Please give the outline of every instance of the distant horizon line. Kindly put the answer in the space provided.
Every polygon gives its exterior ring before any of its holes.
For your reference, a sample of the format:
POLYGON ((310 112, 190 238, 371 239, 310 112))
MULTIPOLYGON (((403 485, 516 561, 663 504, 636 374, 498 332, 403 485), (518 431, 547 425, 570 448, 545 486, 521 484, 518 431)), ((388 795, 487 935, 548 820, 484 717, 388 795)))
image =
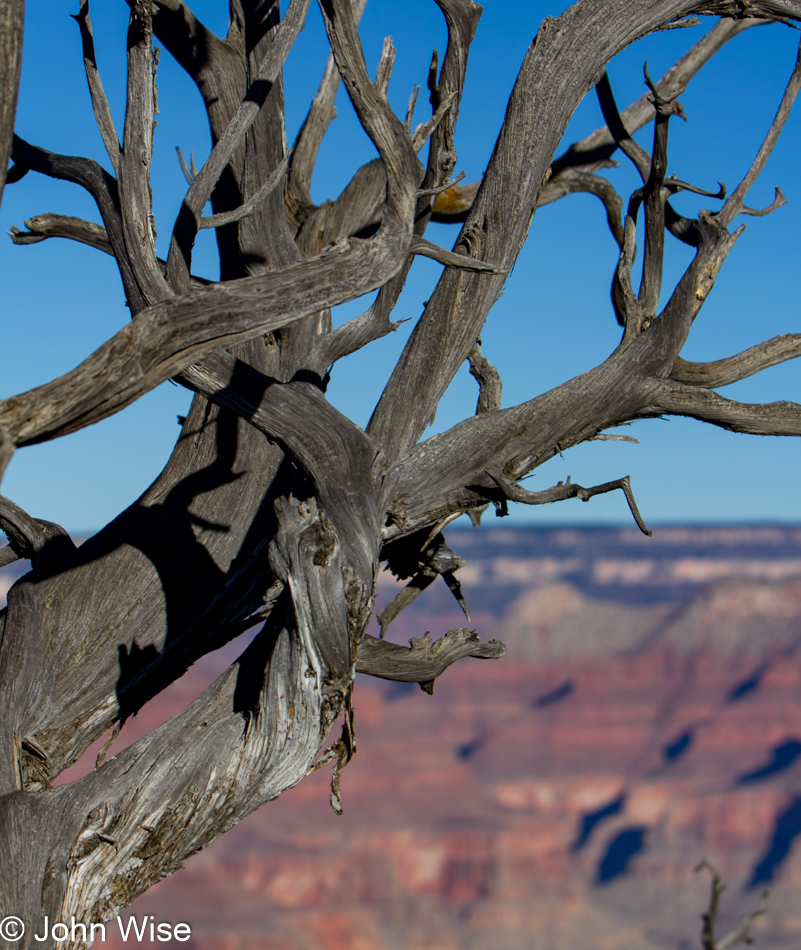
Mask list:
MULTIPOLYGON (((482 523, 478 529, 468 524, 451 523, 440 530, 456 530, 468 532, 479 530, 487 530, 504 529, 549 531, 554 530, 613 530, 630 529, 638 533, 637 525, 630 521, 610 522, 593 522, 579 523, 567 521, 561 522, 536 523, 502 518, 494 521, 482 523)), ((791 521, 764 520, 718 521, 655 521, 649 521, 648 526, 653 529, 726 528, 760 528, 801 529, 801 520, 791 521)), ((99 528, 92 531, 66 529, 72 538, 85 540, 99 533, 104 528, 99 528)))

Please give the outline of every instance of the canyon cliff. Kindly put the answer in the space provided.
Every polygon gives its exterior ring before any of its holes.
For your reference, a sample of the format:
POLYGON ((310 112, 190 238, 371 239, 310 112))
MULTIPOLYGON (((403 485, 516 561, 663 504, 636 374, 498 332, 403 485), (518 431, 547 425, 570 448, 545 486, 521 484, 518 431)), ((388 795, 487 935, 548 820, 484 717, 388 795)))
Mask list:
MULTIPOLYGON (((192 925, 191 947, 201 950, 684 950, 700 947, 700 915, 708 902, 709 876, 692 870, 705 857, 717 867, 728 885, 721 914, 721 932, 770 889, 770 913, 753 927, 758 947, 785 950, 801 945, 801 533, 794 527, 663 527, 651 541, 628 529, 497 529, 449 532, 449 545, 468 561, 458 574, 479 635, 505 641, 508 653, 501 661, 464 660, 441 676, 431 697, 415 686, 358 678, 355 695, 358 753, 342 775, 343 817, 337 818, 328 806, 328 770, 322 770, 253 815, 136 903, 129 913, 192 925)), ((110 755, 186 704, 240 648, 235 644, 196 665, 186 677, 127 724, 110 755)), ((430 629, 433 638, 467 621, 440 580, 389 626, 388 637, 401 643, 430 629)), ((378 604, 388 603, 398 588, 391 576, 381 575, 378 604)), ((126 946, 110 927, 106 947, 126 946)))

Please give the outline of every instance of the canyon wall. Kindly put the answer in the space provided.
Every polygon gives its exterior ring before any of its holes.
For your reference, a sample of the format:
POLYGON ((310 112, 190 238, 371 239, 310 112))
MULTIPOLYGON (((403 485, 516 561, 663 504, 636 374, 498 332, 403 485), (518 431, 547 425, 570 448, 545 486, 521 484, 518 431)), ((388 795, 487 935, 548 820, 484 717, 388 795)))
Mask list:
MULTIPOLYGON (((506 641, 509 653, 500 661, 464 660, 438 680, 432 697, 415 686, 358 678, 355 700, 358 753, 342 775, 344 814, 338 819, 328 805, 328 770, 322 770, 250 817, 133 905, 129 913, 191 924, 195 950, 677 950, 699 948, 700 916, 708 901, 709 875, 692 871, 704 857, 717 867, 728 885, 719 922, 724 931, 769 888, 770 911, 753 929, 759 948, 796 950, 801 943, 801 528, 744 526, 658 528, 652 541, 629 529, 497 529, 449 532, 449 545, 469 562, 458 574, 479 635, 506 641)), ((236 654, 237 643, 205 660, 123 728, 119 749, 186 704, 236 654)), ((438 581, 389 627, 388 637, 398 641, 468 623, 444 583, 438 581)), ((380 603, 387 603, 398 587, 385 573, 379 583, 380 603)), ((126 947, 110 926, 105 947, 126 947)), ((72 774, 92 766, 88 756, 72 774)))

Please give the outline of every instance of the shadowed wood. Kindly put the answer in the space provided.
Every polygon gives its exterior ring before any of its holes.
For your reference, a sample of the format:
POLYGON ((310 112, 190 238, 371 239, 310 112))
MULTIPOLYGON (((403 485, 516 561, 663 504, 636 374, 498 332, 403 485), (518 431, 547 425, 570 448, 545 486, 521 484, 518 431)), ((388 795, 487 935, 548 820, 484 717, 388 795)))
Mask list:
MULTIPOLYGON (((231 0, 228 32, 217 38, 182 0, 130 0, 125 121, 121 146, 103 90, 85 0, 78 16, 91 105, 115 174, 88 157, 62 155, 12 137, 23 5, 11 0, 0 10, 0 147, 12 150, 11 184, 28 172, 78 184, 95 200, 102 225, 53 213, 35 215, 9 233, 15 245, 68 237, 115 257, 133 319, 68 374, 0 402, 0 475, 15 449, 64 436, 108 417, 168 378, 194 391, 193 401, 165 469, 141 497, 78 549, 63 530, 0 495, 0 526, 10 539, 0 563, 29 557, 33 570, 11 587, 0 628, 0 904, 31 920, 106 921, 204 845, 314 770, 333 762, 332 805, 342 810, 342 772, 354 751, 355 672, 421 685, 427 693, 450 665, 464 658, 501 658, 506 647, 464 627, 402 646, 368 635, 381 564, 409 584, 377 614, 382 630, 428 586, 442 579, 470 619, 458 572, 463 562, 441 533, 456 517, 516 503, 536 505, 618 491, 638 526, 648 534, 628 476, 584 488, 569 481, 533 492, 518 481, 558 453, 634 419, 679 414, 745 433, 801 435, 801 406, 788 400, 760 406, 726 399, 714 390, 801 354, 800 334, 785 334, 729 357, 691 363, 680 355, 727 256, 742 233, 738 216, 773 212, 785 199, 755 212, 745 202, 801 87, 798 63, 756 159, 729 199, 669 176, 669 126, 680 109, 676 95, 726 42, 759 22, 801 19, 801 0, 695 3, 690 0, 581 0, 557 18, 545 18, 524 59, 482 181, 462 186, 454 175, 460 104, 482 8, 470 0, 436 0, 449 34, 442 64, 435 54, 426 81, 430 106, 417 129, 392 111, 386 94, 396 49, 386 40, 377 72, 368 71, 357 29, 364 2, 319 0, 332 55, 291 154, 287 154, 281 69, 304 23, 309 0, 292 0, 283 18, 275 0, 231 0), (579 191, 598 196, 620 254, 609 275, 621 337, 604 362, 550 390, 501 409, 501 377, 479 347, 482 327, 522 247, 537 207, 579 191), (190 179, 166 263, 157 258, 150 182, 155 116, 154 36, 192 78, 210 120, 211 158, 190 179), (393 312, 416 254, 432 256, 444 270, 383 390, 366 432, 333 407, 325 393, 330 366, 394 330, 393 312), (619 112, 604 67, 628 43, 690 15, 724 16, 638 101, 619 112), (204 656, 257 625, 258 631, 240 657, 188 707, 117 756, 112 745, 121 725, 204 656), (340 82, 380 157, 360 167, 338 197, 314 205, 310 184, 340 82), (442 396, 466 360, 480 390, 476 412, 445 431, 420 442, 442 396), (555 157, 565 127, 584 94, 596 83, 607 124, 555 157), (190 277, 191 247, 200 226, 214 228, 222 279, 212 284, 190 277), (662 290, 665 231, 688 244, 692 258, 673 287, 662 290), (634 162, 643 185, 624 199, 603 175, 619 149, 634 162), (54 789, 52 781, 107 733, 106 747, 89 776, 54 789), (693 219, 676 214, 669 200, 684 189, 723 203, 693 219), (379 295, 362 314, 332 330, 330 308, 376 290, 379 295), (452 251, 425 238, 430 220, 463 224, 452 251), (645 218, 644 273, 636 291, 632 274, 637 215, 645 218), (651 152, 630 137, 653 121, 651 152), (331 737, 341 715, 342 738, 331 737)), ((36 946, 28 932, 17 947, 36 946)))

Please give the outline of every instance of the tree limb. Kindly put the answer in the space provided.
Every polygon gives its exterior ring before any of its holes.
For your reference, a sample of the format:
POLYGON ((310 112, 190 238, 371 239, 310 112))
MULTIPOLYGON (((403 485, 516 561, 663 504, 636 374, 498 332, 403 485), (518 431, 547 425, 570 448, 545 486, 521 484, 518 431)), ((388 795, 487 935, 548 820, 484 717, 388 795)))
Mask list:
POLYGON ((120 273, 128 304, 133 315, 142 310, 147 304, 137 281, 128 256, 121 217, 117 181, 96 162, 88 158, 60 155, 32 145, 15 135, 12 153, 13 160, 20 165, 50 177, 75 183, 86 189, 95 201, 104 223, 120 273))
POLYGON ((0 401, 0 427, 16 445, 32 444, 65 435, 112 415, 185 367, 225 347, 278 328, 379 286, 395 273, 405 257, 411 234, 385 229, 368 242, 353 241, 320 256, 265 275, 217 284, 145 309, 74 370, 32 391, 0 401))
POLYGON ((420 236, 416 235, 411 240, 410 253, 427 257, 447 266, 456 268, 495 274, 506 273, 504 269, 496 267, 492 264, 446 250, 420 236))
POLYGON ((421 638, 411 638, 409 648, 367 635, 362 638, 355 671, 372 676, 402 682, 417 682, 426 693, 433 693, 434 682, 450 665, 467 656, 485 659, 496 659, 505 655, 506 647, 502 642, 494 640, 482 643, 474 630, 460 628, 450 631, 438 640, 432 642, 428 632, 421 638))
MULTIPOLYGON (((183 0, 153 0, 154 11, 153 18, 153 30, 168 51, 192 78, 202 87, 209 70, 215 62, 222 58, 224 43, 201 23, 183 0)), ((129 6, 133 6, 136 0, 127 0, 129 6)))
POLYGON ((764 369, 801 356, 801 334, 784 334, 752 347, 734 356, 710 362, 691 362, 678 357, 668 378, 680 383, 712 389, 727 385, 749 377, 764 369))
POLYGON ((717 870, 708 860, 704 859, 694 870, 696 874, 705 868, 711 875, 711 886, 708 910, 702 915, 703 925, 701 936, 703 950, 726 950, 741 943, 751 945, 754 941, 750 934, 750 927, 753 922, 767 912, 769 892, 764 890, 756 910, 742 916, 734 929, 720 938, 716 938, 716 927, 721 896, 726 889, 717 870))
POLYGON ((5 564, 17 559, 30 560, 36 569, 52 564, 66 552, 74 550, 75 546, 66 531, 60 526, 54 523, 33 518, 8 498, 0 495, 0 529, 7 535, 9 542, 8 547, 0 552, 0 559, 5 564), (17 557, 11 557, 5 553, 9 548, 17 557))
POLYGON ((172 294, 156 261, 155 233, 150 182, 156 102, 155 95, 155 62, 152 44, 151 0, 135 0, 131 8, 127 38, 127 53, 128 67, 126 108, 123 143, 118 169, 119 203, 122 226, 128 258, 136 281, 147 304, 152 305, 169 298, 172 294))
POLYGON ((564 484, 560 482, 554 487, 538 492, 532 492, 522 488, 513 481, 500 473, 488 471, 487 473, 496 484, 506 499, 530 505, 538 505, 560 501, 575 497, 586 502, 596 495, 620 489, 624 493, 632 515, 642 533, 650 537, 653 532, 646 527, 637 507, 630 485, 629 476, 589 488, 584 488, 568 480, 564 484))
POLYGON ((274 42, 260 65, 257 76, 228 125, 217 141, 209 157, 194 178, 185 197, 174 227, 167 262, 167 281, 176 293, 185 293, 188 288, 189 273, 191 268, 191 251, 200 223, 201 213, 220 177, 249 129, 253 124, 282 69, 287 56, 304 23, 310 0, 291 0, 290 6, 278 29, 274 42))
POLYGON ((9 157, 11 151, 21 66, 24 17, 24 0, 8 0, 0 6, 0 201, 1 201, 7 173, 9 157))
POLYGON ((119 177, 121 150, 119 140, 97 66, 91 20, 89 14, 89 0, 82 0, 79 13, 73 16, 80 28, 83 50, 83 56, 86 76, 96 122, 114 171, 119 177))
POLYGON ((290 156, 287 156, 272 173, 267 181, 245 202, 238 208, 228 212, 223 212, 206 217, 201 217, 199 221, 199 229, 220 227, 240 220, 252 214, 258 206, 281 182, 288 166, 290 156))
MULTIPOLYGON (((751 166, 742 180, 726 201, 718 214, 722 224, 727 227, 736 216, 744 211, 754 214, 743 205, 745 197, 764 167, 779 137, 801 87, 801 44, 800 42, 795 65, 776 114, 763 142, 751 166)), ((781 193, 777 191, 777 198, 770 210, 783 203, 781 193)))
MULTIPOLYGON (((106 229, 100 225, 76 217, 46 213, 29 218, 24 223, 28 231, 24 231, 12 225, 8 233, 14 245, 25 245, 34 244, 52 238, 58 237, 77 241, 113 256, 114 252, 106 229)), ((191 282, 193 288, 208 286, 212 281, 192 275, 191 282)), ((167 264, 161 259, 157 258, 157 264, 163 273, 167 264)))
POLYGON ((666 381, 654 389, 654 401, 642 415, 660 415, 664 414, 686 416, 710 423, 730 431, 762 435, 801 436, 801 405, 792 402, 782 401, 766 404, 749 404, 728 399, 707 389, 666 381))
POLYGON ((478 343, 475 343, 468 356, 470 372, 479 385, 479 396, 476 411, 477 415, 495 411, 501 409, 502 383, 498 371, 483 355, 478 343))
MULTIPOLYGON (((457 244, 471 256, 492 260, 499 267, 511 267, 523 243, 556 146, 569 116, 612 53, 667 20, 692 9, 692 4, 659 3, 640 8, 585 0, 554 20, 546 19, 526 56, 509 102, 506 118, 489 165, 457 244)), ((499 276, 445 271, 390 378, 367 430, 383 445, 389 459, 398 458, 418 440, 435 411, 437 403, 476 340, 488 312, 500 292, 504 280, 499 276)))
POLYGON ((24 221, 27 232, 12 225, 8 233, 13 243, 17 245, 35 244, 53 237, 67 238, 85 244, 114 257, 114 252, 105 227, 76 217, 45 213, 24 221))

